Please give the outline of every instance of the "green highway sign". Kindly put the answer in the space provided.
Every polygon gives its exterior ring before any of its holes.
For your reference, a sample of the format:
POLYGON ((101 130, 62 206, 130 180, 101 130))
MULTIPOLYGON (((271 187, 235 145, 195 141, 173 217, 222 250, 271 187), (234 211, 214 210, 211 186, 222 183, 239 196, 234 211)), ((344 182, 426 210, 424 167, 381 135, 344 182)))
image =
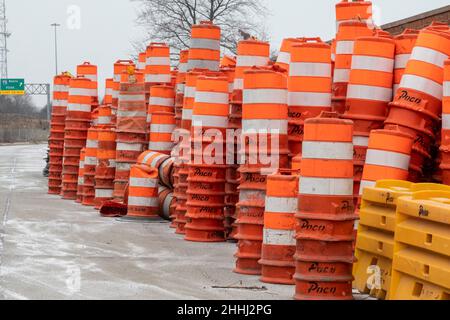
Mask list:
POLYGON ((0 95, 24 95, 25 93, 25 80, 23 79, 1 79, 0 82, 0 95))

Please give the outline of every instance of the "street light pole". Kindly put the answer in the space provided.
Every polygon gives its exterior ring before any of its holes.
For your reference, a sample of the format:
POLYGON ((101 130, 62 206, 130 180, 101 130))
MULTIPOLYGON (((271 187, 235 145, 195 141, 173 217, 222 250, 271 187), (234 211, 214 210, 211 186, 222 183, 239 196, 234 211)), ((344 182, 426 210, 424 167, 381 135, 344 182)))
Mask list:
POLYGON ((57 28, 61 25, 57 23, 54 23, 50 25, 53 27, 54 27, 55 46, 55 68, 56 72, 55 75, 58 75, 58 55, 57 38, 57 28))

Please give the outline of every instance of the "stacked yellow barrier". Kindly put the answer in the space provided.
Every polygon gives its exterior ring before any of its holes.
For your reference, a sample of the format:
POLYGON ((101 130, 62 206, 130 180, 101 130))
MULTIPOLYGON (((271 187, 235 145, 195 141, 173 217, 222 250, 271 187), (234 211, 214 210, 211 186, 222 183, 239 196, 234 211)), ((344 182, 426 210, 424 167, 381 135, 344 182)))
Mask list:
POLYGON ((415 193, 411 196, 400 198, 398 202, 393 267, 390 300, 450 300, 450 193, 447 187, 442 186, 442 191, 424 191, 415 193))

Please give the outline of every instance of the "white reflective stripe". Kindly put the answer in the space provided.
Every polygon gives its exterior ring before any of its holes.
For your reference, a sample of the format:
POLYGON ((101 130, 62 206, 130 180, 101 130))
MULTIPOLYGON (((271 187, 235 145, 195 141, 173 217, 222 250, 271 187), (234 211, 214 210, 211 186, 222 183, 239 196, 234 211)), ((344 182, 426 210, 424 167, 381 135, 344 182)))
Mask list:
POLYGON ((220 62, 215 60, 196 60, 190 59, 188 63, 188 70, 191 70, 196 68, 207 69, 213 71, 217 71, 219 70, 220 62))
POLYGON ((186 63, 180 63, 179 66, 179 72, 182 73, 186 73, 188 69, 186 68, 188 68, 188 64, 186 63))
POLYGON ((196 91, 196 87, 194 87, 186 86, 185 89, 184 98, 195 98, 196 91))
POLYGON ((78 185, 80 186, 84 185, 84 177, 78 177, 78 185))
POLYGON ((145 81, 148 83, 170 83, 171 81, 171 75, 169 74, 147 74, 145 77, 145 81))
POLYGON ((419 91, 430 95, 438 99, 438 100, 442 100, 443 92, 443 86, 440 84, 426 78, 421 77, 416 75, 404 74, 401 81, 400 88, 411 89, 419 91))
POLYGON ((288 92, 288 106, 298 106, 321 107, 330 107, 331 105, 332 93, 326 93, 304 92, 288 92))
POLYGON ((82 169, 84 169, 84 161, 80 160, 79 164, 79 168, 82 169))
POLYGON ((97 82, 98 80, 98 79, 97 75, 88 75, 84 74, 83 77, 90 80, 94 82, 97 82))
POLYGON ((137 187, 154 188, 158 187, 158 179, 146 178, 144 178, 130 177, 129 183, 130 187, 137 187))
POLYGON ((334 62, 336 59, 336 54, 332 53, 331 56, 331 60, 334 62))
POLYGON ((264 190, 240 190, 239 196, 240 202, 243 202, 256 199, 265 199, 266 193, 264 190))
POLYGON ((106 93, 104 94, 109 96, 113 94, 113 89, 109 88, 106 88, 105 92, 106 93))
POLYGON ((53 100, 53 101, 52 105, 54 106, 67 107, 68 101, 66 100, 53 100))
POLYGON ((236 66, 239 67, 244 67, 261 66, 265 66, 267 65, 269 61, 269 57, 261 56, 246 56, 240 55, 237 57, 236 66))
POLYGON ((96 198, 113 198, 113 196, 114 190, 108 189, 97 189, 96 188, 95 193, 96 198))
POLYGON ((149 57, 148 59, 147 57, 146 64, 148 66, 163 66, 170 65, 170 58, 168 57, 149 57))
POLYGON ((121 77, 121 75, 119 74, 114 74, 113 79, 114 82, 116 82, 120 83, 121 77))
POLYGON ((156 168, 156 167, 158 163, 159 162, 168 157, 169 156, 163 155, 159 155, 154 158, 150 164, 147 162, 158 153, 154 152, 151 152, 145 156, 143 160, 143 164, 144 163, 151 166, 151 167, 156 168))
POLYGON ((117 151, 141 151, 142 149, 142 144, 138 143, 126 143, 118 142, 117 145, 117 151))
POLYGON ((173 133, 176 127, 176 125, 166 124, 151 124, 150 129, 150 133, 173 133))
POLYGON ((277 61, 277 63, 288 64, 288 66, 291 62, 291 53, 287 52, 283 52, 281 51, 278 56, 277 61))
POLYGON ((228 128, 228 117, 216 116, 197 115, 193 114, 192 117, 192 126, 195 127, 204 127, 223 128, 228 128))
POLYGON ((92 97, 90 96, 95 96, 97 92, 96 91, 95 89, 90 89, 74 88, 70 88, 69 92, 69 96, 87 96, 92 97))
POLYGON ((353 142, 354 146, 363 147, 368 147, 369 143, 369 137, 363 136, 354 136, 353 138, 353 142))
POLYGON ((295 230, 280 230, 268 229, 264 229, 264 239, 263 241, 265 245, 282 246, 294 246, 296 245, 295 234, 295 230))
POLYGON ((220 40, 208 39, 191 38, 190 45, 190 49, 206 49, 218 51, 220 50, 220 40))
POLYGON ((138 62, 137 67, 137 69, 141 70, 145 70, 146 64, 146 62, 138 62))
POLYGON ((184 96, 185 88, 185 84, 177 84, 176 92, 179 94, 183 94, 184 96))
POLYGON ((347 92, 347 99, 357 99, 370 100, 386 102, 391 102, 393 94, 393 88, 376 87, 378 86, 359 85, 349 84, 347 92))
POLYGON ((414 60, 421 61, 431 64, 432 64, 440 68, 444 68, 444 62, 448 59, 448 55, 438 51, 429 48, 416 46, 413 50, 411 54, 410 60, 414 60))
POLYGON ((95 149, 99 148, 98 147, 98 140, 87 140, 86 144, 86 148, 95 149))
POLYGON ((400 87, 400 85, 398 84, 394 84, 393 87, 393 95, 395 96, 396 95, 398 90, 400 87))
POLYGON ((131 197, 131 195, 128 199, 128 206, 151 207, 154 208, 156 207, 159 207, 159 200, 158 198, 140 197, 131 197))
POLYGON ((287 104, 287 90, 281 89, 244 89, 243 96, 243 104, 287 104))
POLYGON ((124 111, 119 109, 117 113, 117 116, 120 117, 128 118, 139 117, 146 117, 147 115, 148 114, 144 111, 124 111))
POLYGON ((289 197, 274 197, 266 196, 265 204, 266 208, 265 210, 266 212, 275 213, 296 213, 296 212, 298 208, 298 200, 295 196, 295 198, 289 197))
POLYGON ((229 83, 228 88, 229 93, 232 93, 234 90, 234 83, 229 83))
POLYGON ((353 186, 354 182, 353 179, 335 178, 316 178, 300 177, 300 185, 299 192, 300 194, 311 195, 339 196, 353 196, 353 186))
POLYGON ((450 81, 444 81, 443 86, 443 96, 446 97, 450 97, 450 81))
POLYGON ((349 55, 353 54, 354 48, 354 41, 337 41, 336 44, 336 54, 339 55, 343 54, 342 55, 346 54, 349 55))
POLYGON ((70 88, 69 86, 65 85, 54 85, 53 87, 53 91, 56 92, 66 93, 69 92, 70 88))
POLYGON ((119 101, 122 102, 145 102, 145 95, 126 95, 120 94, 119 97, 119 101))
POLYGON ((115 90, 113 90, 112 97, 114 99, 118 99, 119 95, 119 92, 115 90))
POLYGON ((304 141, 303 144, 303 148, 302 159, 320 159, 343 160, 353 160, 354 150, 353 143, 332 142, 304 141))
POLYGON ((184 109, 183 107, 182 114, 182 120, 192 120, 193 110, 191 109, 184 109))
POLYGON ((220 104, 224 104, 228 105, 229 101, 229 94, 228 92, 224 93, 218 92, 208 92, 196 91, 195 96, 195 102, 201 103, 220 104))
POLYGON ((365 56, 357 55, 353 55, 351 69, 354 70, 363 70, 376 71, 392 73, 394 68, 394 59, 392 59, 381 57, 365 56))
POLYGON ((96 166, 98 163, 98 161, 96 157, 86 157, 85 160, 85 165, 92 166, 96 166))
POLYGON ((334 83, 348 83, 350 78, 350 69, 335 69, 334 73, 334 77, 333 79, 334 83))
POLYGON ((161 106, 174 107, 175 101, 173 98, 152 97, 150 97, 149 101, 149 105, 161 106))
POLYGON ((69 111, 80 112, 89 112, 89 114, 92 110, 91 109, 91 105, 79 104, 73 104, 69 103, 67 107, 68 112, 69 111))
POLYGON ((107 124, 111 123, 112 119, 111 117, 107 116, 100 116, 102 117, 98 117, 98 124, 107 124))
POLYGON ((294 77, 324 77, 331 78, 332 71, 331 64, 327 63, 316 63, 298 62, 290 63, 289 76, 294 77))
POLYGON ((242 90, 244 87, 244 83, 243 79, 235 78, 234 83, 234 90, 242 90))
POLYGON ((443 114, 442 117, 442 129, 446 130, 450 130, 450 114, 443 114))
POLYGON ((108 168, 115 168, 117 167, 117 163, 116 163, 115 159, 109 159, 109 163, 108 168))
POLYGON ((278 120, 258 119, 253 120, 242 120, 243 133, 246 134, 257 134, 255 133, 264 134, 268 133, 275 134, 287 134, 288 128, 288 120, 278 120))
POLYGON ((122 163, 118 162, 117 164, 116 162, 116 169, 119 171, 130 171, 131 167, 131 164, 129 163, 122 163))
POLYGON ((174 143, 170 142, 150 142, 149 145, 149 150, 160 151, 168 151, 172 149, 174 145, 174 143))
POLYGON ((366 159, 366 164, 369 165, 382 166, 396 168, 404 170, 408 170, 410 163, 411 156, 395 152, 386 151, 380 150, 368 149, 366 159))
POLYGON ((359 229, 359 225, 360 221, 359 220, 355 220, 354 229, 356 231, 359 229))
POLYGON ((360 183, 360 188, 359 195, 362 196, 365 188, 372 188, 376 186, 376 182, 374 181, 370 181, 362 180, 360 183))
POLYGON ((399 54, 395 56, 395 69, 405 69, 410 58, 411 54, 399 54))

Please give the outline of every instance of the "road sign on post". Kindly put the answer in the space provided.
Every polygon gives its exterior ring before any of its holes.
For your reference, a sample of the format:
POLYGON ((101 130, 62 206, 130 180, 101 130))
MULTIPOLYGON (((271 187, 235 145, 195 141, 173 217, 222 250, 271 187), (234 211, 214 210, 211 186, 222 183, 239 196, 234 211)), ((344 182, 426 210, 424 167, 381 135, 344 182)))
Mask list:
POLYGON ((25 93, 25 83, 24 79, 1 79, 0 82, 0 95, 24 95, 25 93))

